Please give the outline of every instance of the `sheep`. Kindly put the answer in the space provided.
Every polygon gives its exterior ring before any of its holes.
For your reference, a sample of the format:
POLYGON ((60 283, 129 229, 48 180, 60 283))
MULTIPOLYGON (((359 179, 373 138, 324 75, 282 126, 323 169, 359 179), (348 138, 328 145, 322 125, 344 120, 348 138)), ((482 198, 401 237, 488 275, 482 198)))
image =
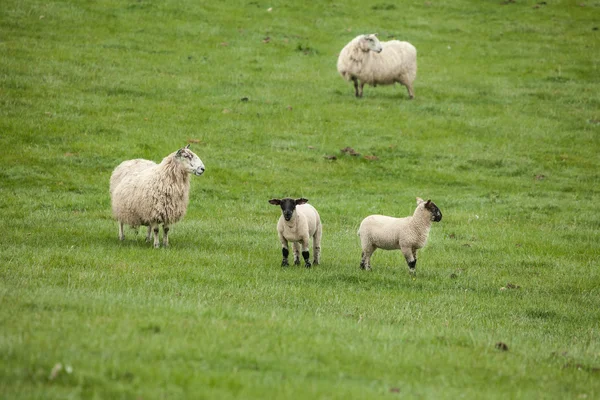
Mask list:
POLYGON ((417 258, 417 250, 425 246, 432 221, 439 222, 442 218, 442 214, 438 207, 430 200, 425 201, 417 196, 417 206, 412 216, 401 218, 397 218, 380 215, 372 215, 367 217, 362 221, 358 232, 361 242, 362 252, 360 268, 366 270, 371 270, 370 257, 377 248, 387 250, 401 250, 407 262, 411 274, 415 273, 417 258))
POLYGON ((202 175, 205 170, 204 164, 197 155, 190 150, 189 145, 176 151, 164 158, 160 164, 147 160, 139 159, 124 161, 112 172, 110 180, 110 191, 113 216, 119 222, 119 240, 124 240, 123 226, 126 224, 136 228, 141 225, 148 226, 147 240, 149 240, 151 230, 154 234, 154 248, 159 248, 159 225, 163 224, 163 246, 168 247, 168 238, 169 226, 183 218, 187 210, 190 184, 189 174, 202 175))
POLYGON ((306 268, 310 268, 311 264, 309 260, 309 238, 312 237, 313 245, 313 264, 317 266, 320 262, 322 226, 319 214, 313 206, 307 203, 309 199, 301 198, 297 199, 287 198, 269 200, 269 204, 281 206, 282 214, 278 221, 277 227, 279 239, 282 245, 282 253, 283 257, 281 266, 286 268, 289 264, 288 259, 289 252, 288 247, 288 241, 293 242, 294 256, 294 265, 300 265, 300 242, 302 245, 302 255, 304 259, 306 268))
POLYGON ((380 42, 374 33, 358 36, 348 43, 339 54, 337 65, 338 72, 345 80, 354 82, 355 92, 355 97, 362 97, 364 84, 375 86, 379 84, 384 85, 399 83, 407 88, 410 99, 414 99, 413 83, 416 77, 417 69, 417 54, 416 49, 411 43, 395 40, 384 42, 380 42))

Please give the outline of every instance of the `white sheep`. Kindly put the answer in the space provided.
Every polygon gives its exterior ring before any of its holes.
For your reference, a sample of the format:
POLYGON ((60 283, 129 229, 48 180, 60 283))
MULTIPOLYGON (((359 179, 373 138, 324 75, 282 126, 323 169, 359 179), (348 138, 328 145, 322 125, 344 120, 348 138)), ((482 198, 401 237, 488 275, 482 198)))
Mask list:
POLYGON ((442 218, 442 214, 438 207, 430 200, 425 201, 417 196, 417 206, 412 216, 401 218, 397 218, 380 215, 372 215, 365 218, 361 223, 358 233, 361 241, 362 255, 360 269, 371 270, 370 257, 377 248, 387 250, 401 250, 408 264, 410 274, 415 272, 417 257, 417 250, 425 246, 432 221, 439 222, 442 218))
POLYGON ((159 225, 163 224, 163 246, 168 246, 168 234, 170 225, 180 220, 186 213, 189 200, 189 191, 190 185, 189 174, 202 175, 205 169, 204 165, 198 156, 189 149, 189 145, 165 157, 160 164, 147 160, 139 159, 124 161, 113 171, 110 181, 110 192, 113 215, 119 223, 119 239, 124 240, 123 226, 126 224, 136 228, 142 225, 148 227, 147 241, 152 230, 154 234, 154 248, 160 247, 159 240, 159 225))
POLYGON ((384 42, 380 42, 375 34, 358 35, 343 48, 339 55, 337 65, 338 72, 345 80, 354 82, 355 92, 356 97, 362 97, 364 84, 375 86, 379 84, 384 85, 399 83, 407 88, 410 100, 414 98, 413 83, 416 77, 417 69, 417 52, 415 47, 407 42, 395 40, 384 42))
POLYGON ((305 263, 305 267, 310 268, 311 264, 309 260, 309 238, 312 237, 313 245, 313 264, 318 265, 320 261, 322 226, 319 214, 315 208, 309 204, 305 204, 309 201, 304 198, 295 199, 290 198, 274 199, 269 200, 270 204, 281 206, 282 214, 278 221, 277 228, 280 241, 282 245, 282 253, 283 257, 281 266, 289 266, 288 259, 289 252, 288 245, 288 241, 293 242, 294 256, 294 265, 300 265, 300 243, 302 246, 302 253, 305 263))

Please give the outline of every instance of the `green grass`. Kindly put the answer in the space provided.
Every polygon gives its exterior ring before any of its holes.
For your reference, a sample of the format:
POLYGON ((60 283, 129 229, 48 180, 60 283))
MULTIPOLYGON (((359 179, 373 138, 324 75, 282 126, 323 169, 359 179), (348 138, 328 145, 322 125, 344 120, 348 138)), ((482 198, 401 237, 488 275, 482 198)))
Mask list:
POLYGON ((519 1, 327 2, 245 1, 3 1, 0 10, 0 222, 4 232, 0 253, 0 398, 273 398, 590 399, 600 397, 600 65, 600 1, 519 1), (142 157, 157 161, 189 142, 207 166, 205 176, 193 178, 187 217, 171 229, 170 249, 153 250, 141 233, 120 243, 110 209, 108 182, 111 170, 123 160, 142 157), (338 51, 356 35, 367 32, 410 41, 419 49, 416 101, 409 101, 404 87, 365 87, 365 98, 354 99, 352 85, 340 79, 335 68, 338 51), (360 249, 356 229, 368 214, 410 215, 417 196, 434 200, 444 214, 443 222, 433 225, 427 247, 420 251, 417 279, 410 278, 400 252, 375 252, 372 272, 359 271, 360 249), (296 267, 282 269, 275 227, 280 211, 266 202, 269 198, 304 195, 320 211, 324 224, 322 265, 309 270, 296 267), (362 155, 355 158, 339 150, 351 146, 362 155), (498 341, 507 344, 508 352, 495 348, 498 341), (57 374, 50 373, 58 362, 64 366, 57 374))

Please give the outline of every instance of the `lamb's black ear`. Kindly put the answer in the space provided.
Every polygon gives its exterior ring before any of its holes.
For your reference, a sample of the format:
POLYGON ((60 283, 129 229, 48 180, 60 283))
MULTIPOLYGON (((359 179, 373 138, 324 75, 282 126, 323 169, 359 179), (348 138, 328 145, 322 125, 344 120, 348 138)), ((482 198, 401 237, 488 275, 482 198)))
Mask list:
POLYGON ((273 205, 279 205, 281 204, 281 200, 279 199, 273 199, 269 200, 269 203, 273 205))
POLYGON ((179 149, 176 154, 177 157, 180 157, 182 153, 182 149, 179 149))
POLYGON ((308 202, 308 199, 304 198, 300 198, 295 200, 296 205, 299 205, 304 204, 308 202))
POLYGON ((186 147, 185 148, 185 149, 189 149, 190 148, 190 144, 188 143, 186 147))

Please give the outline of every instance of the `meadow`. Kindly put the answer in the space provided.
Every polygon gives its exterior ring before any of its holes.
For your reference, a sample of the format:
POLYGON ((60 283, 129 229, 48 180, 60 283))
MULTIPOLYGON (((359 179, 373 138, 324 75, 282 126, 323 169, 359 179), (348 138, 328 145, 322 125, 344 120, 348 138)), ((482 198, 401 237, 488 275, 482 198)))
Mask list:
POLYGON ((226 399, 230 398, 429 399, 600 399, 600 0, 378 1, 333 0, 324 2, 144 0, 3 0, 0 6, 0 223, 4 233, 0 242, 0 397, 7 399, 226 399), (108 182, 112 170, 124 159, 145 158, 157 161, 189 143, 207 167, 204 176, 193 177, 187 216, 170 230, 170 248, 154 249, 130 229, 121 243, 111 212, 108 182), (415 100, 410 101, 404 87, 367 86, 361 100, 336 71, 337 54, 356 35, 375 32, 384 40, 408 40, 419 50, 415 100), (445 217, 432 228, 413 279, 400 252, 376 251, 371 272, 359 271, 360 245, 355 231, 367 214, 412 215, 416 196, 435 201, 445 217), (323 217, 322 266, 282 268, 276 224, 281 211, 268 203, 269 198, 307 197, 323 217), (359 156, 341 151, 350 146, 359 156))

